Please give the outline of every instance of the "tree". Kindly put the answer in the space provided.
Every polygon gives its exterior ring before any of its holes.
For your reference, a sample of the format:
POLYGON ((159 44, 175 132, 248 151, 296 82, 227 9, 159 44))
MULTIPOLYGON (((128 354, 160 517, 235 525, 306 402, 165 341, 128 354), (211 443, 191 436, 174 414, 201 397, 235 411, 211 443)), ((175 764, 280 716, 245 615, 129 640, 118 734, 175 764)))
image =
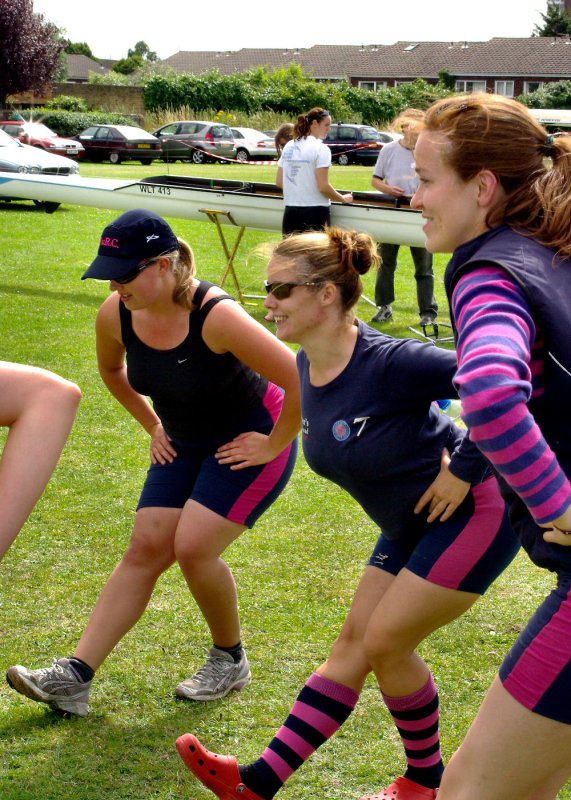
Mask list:
POLYGON ((546 13, 539 13, 543 21, 543 26, 536 25, 533 32, 533 36, 546 37, 553 37, 571 34, 571 17, 567 11, 552 3, 548 3, 546 13))
POLYGON ((155 51, 151 51, 149 47, 145 42, 141 40, 135 44, 134 49, 129 49, 128 51, 127 58, 130 58, 134 56, 138 56, 147 61, 152 62, 156 62, 158 59, 157 53, 155 51))
POLYGON ((32 0, 1 0, 0 5, 0 106, 5 105, 7 96, 24 91, 41 91, 52 82, 59 67, 59 56, 65 46, 57 26, 46 20, 43 15, 34 13, 32 0))
POLYGON ((100 61, 94 55, 91 49, 87 43, 83 42, 76 42, 76 43, 68 41, 65 48, 65 52, 69 54, 84 55, 96 61, 100 61))
POLYGON ((144 62, 141 56, 136 54, 133 54, 128 57, 119 60, 112 66, 112 71, 126 75, 131 74, 143 66, 144 62))
POLYGON ((451 75, 447 68, 442 68, 438 73, 439 84, 443 86, 446 90, 454 91, 457 79, 455 75, 451 75))

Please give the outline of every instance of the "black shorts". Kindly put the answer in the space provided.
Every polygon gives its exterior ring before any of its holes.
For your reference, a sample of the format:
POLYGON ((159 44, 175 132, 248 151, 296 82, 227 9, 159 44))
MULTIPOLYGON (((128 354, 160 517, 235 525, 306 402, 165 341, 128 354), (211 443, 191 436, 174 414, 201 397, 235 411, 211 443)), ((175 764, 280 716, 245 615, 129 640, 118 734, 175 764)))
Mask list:
POLYGON ((282 224, 282 233, 284 236, 292 234, 301 233, 312 230, 323 230, 330 222, 330 206, 285 206, 282 224))

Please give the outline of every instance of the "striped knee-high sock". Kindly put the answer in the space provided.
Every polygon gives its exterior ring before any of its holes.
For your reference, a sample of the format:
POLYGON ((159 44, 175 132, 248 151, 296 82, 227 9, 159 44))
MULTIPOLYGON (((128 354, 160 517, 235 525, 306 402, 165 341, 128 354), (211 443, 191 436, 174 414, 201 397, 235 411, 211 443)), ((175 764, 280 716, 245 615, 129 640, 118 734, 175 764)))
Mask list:
POLYGON ((314 673, 309 678, 293 706, 286 720, 259 759, 252 764, 239 767, 241 779, 248 788, 265 800, 270 800, 295 770, 322 744, 333 735, 348 717, 356 705, 359 695, 349 688, 314 673))
POLYGON ((407 763, 407 769, 404 777, 429 788, 437 788, 440 784, 440 780, 444 769, 441 756, 439 734, 439 710, 438 693, 431 674, 429 679, 423 688, 410 695, 402 697, 390 697, 383 694, 383 700, 391 713, 403 742, 407 763))

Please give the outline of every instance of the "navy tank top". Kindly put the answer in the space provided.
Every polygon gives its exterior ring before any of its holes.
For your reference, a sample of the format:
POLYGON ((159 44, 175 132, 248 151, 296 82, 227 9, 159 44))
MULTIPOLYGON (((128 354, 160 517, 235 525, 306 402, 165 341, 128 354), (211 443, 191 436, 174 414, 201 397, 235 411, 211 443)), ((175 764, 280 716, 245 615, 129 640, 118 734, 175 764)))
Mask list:
POLYGON ((174 348, 166 350, 155 349, 143 343, 133 331, 131 312, 120 303, 121 334, 126 351, 127 373, 129 383, 136 392, 149 397, 168 435, 174 438, 193 440, 207 440, 218 436, 227 428, 231 428, 261 403, 269 382, 230 353, 218 354, 209 349, 202 337, 202 328, 205 318, 216 303, 233 299, 228 295, 218 295, 202 305, 205 294, 214 284, 202 280, 194 294, 194 308, 189 314, 189 332, 184 341, 174 348))

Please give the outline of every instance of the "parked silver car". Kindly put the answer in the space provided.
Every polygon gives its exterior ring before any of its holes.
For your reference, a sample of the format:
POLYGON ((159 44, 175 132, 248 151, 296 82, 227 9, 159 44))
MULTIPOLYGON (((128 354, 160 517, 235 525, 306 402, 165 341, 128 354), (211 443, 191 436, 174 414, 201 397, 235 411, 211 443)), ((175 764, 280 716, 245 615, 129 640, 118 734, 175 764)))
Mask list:
POLYGON ((206 121, 175 121, 162 126, 153 133, 161 142, 163 152, 161 157, 165 161, 190 161, 196 164, 201 164, 218 156, 233 158, 236 151, 230 128, 224 124, 206 121))
MULTIPOLYGON (((66 157, 53 154, 32 146, 23 144, 0 129, 0 172, 37 174, 44 175, 74 175, 79 173, 78 163, 74 160, 66 157)), ((50 213, 56 210, 60 204, 56 202, 34 200, 33 202, 39 207, 50 213)), ((12 198, 1 196, 0 201, 5 202, 11 202, 12 198)))
POLYGON ((231 129, 236 148, 236 159, 239 161, 245 161, 257 159, 272 160, 276 159, 277 155, 275 140, 262 132, 251 128, 236 127, 231 129))

